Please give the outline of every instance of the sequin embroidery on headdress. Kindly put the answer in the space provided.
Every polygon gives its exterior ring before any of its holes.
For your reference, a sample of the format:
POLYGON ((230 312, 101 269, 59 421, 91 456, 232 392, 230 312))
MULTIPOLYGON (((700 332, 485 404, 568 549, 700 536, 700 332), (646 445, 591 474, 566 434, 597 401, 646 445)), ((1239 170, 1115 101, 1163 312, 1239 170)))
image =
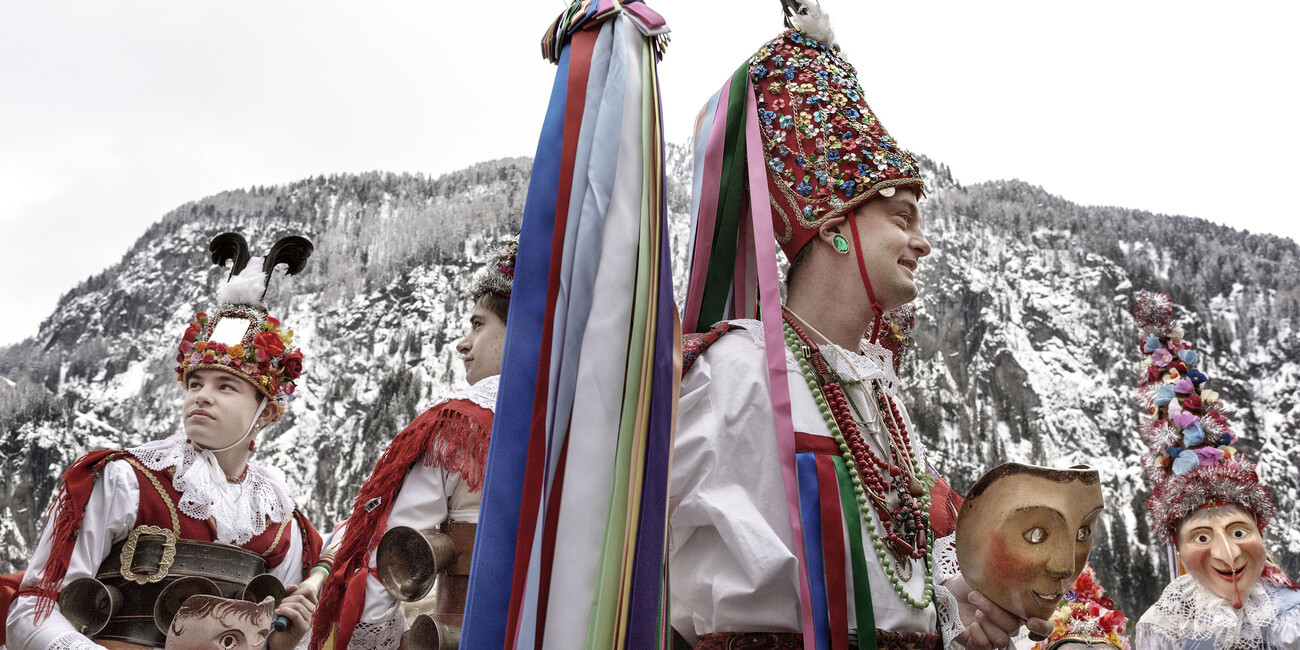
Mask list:
POLYGON ((846 213, 887 188, 906 186, 922 192, 924 183, 915 159, 892 138, 868 105, 855 70, 837 48, 823 44, 800 30, 788 30, 762 47, 750 60, 749 72, 755 91, 777 241, 790 259, 811 239, 822 222, 846 213))

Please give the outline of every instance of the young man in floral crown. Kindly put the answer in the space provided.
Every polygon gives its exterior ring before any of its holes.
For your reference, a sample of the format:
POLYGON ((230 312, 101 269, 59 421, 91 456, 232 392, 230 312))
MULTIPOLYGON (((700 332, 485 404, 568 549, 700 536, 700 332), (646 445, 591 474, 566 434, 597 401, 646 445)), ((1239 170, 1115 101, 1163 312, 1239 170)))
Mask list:
MULTIPOLYGON (((361 489, 332 560, 334 568, 322 592, 311 643, 313 650, 322 647, 332 634, 336 634, 333 647, 366 650, 397 647, 408 627, 401 600, 386 588, 375 571, 377 547, 386 532, 401 525, 426 534, 445 532, 460 546, 472 546, 478 516, 497 393, 517 247, 513 241, 499 247, 475 279, 468 297, 473 304, 466 335, 455 344, 465 366, 468 388, 426 410, 392 440, 361 489)), ((462 611, 448 611, 463 608, 468 571, 439 578, 453 586, 438 593, 437 598, 455 602, 436 603, 437 621, 458 627, 462 611)), ((456 548, 461 557, 468 558, 470 548, 456 548)), ((404 594, 403 601, 418 598, 423 594, 404 594)))
POLYGON ((320 551, 321 539, 295 506, 286 484, 250 459, 258 435, 283 412, 302 372, 302 352, 292 345, 292 332, 270 315, 262 301, 270 271, 283 262, 296 274, 310 253, 311 244, 298 237, 282 239, 267 262, 249 266, 244 238, 228 233, 213 240, 212 251, 237 243, 236 265, 212 315, 200 311, 179 341, 177 376, 185 388, 180 433, 130 449, 95 451, 81 458, 64 474, 44 531, 7 618, 7 647, 13 650, 56 650, 100 648, 163 648, 166 636, 155 624, 154 607, 164 589, 175 590, 200 582, 211 586, 224 598, 240 598, 245 585, 258 574, 271 573, 290 593, 274 611, 291 623, 287 630, 270 635, 268 647, 274 650, 293 648, 309 631, 316 594, 295 592, 320 551))
MULTIPOLYGON (((684 370, 670 494, 670 572, 672 625, 685 642, 697 648, 871 648, 1006 647, 1023 622, 967 587, 957 565, 952 536, 958 499, 930 469, 925 449, 902 405, 897 357, 906 335, 897 311, 917 296, 915 273, 932 248, 923 233, 919 202, 924 184, 914 159, 889 136, 865 102, 854 70, 838 51, 819 7, 802 7, 791 18, 797 26, 762 47, 707 106, 699 121, 696 150, 697 226, 684 323, 684 370), (774 255, 769 236, 792 261, 784 306, 777 299, 774 255), (718 319, 753 314, 762 320, 730 320, 703 331, 718 319)), ((1036 619, 1031 629, 1044 636, 1051 626, 1036 619)))

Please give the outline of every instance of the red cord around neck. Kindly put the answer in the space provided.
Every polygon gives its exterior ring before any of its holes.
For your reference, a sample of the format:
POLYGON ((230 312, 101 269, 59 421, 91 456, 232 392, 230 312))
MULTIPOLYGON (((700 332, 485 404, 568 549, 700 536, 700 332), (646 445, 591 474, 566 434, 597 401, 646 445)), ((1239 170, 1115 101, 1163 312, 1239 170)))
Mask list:
POLYGON ((875 317, 869 341, 873 344, 877 343, 879 333, 884 321, 883 309, 876 299, 866 267, 854 212, 850 212, 847 218, 854 241, 854 247, 861 278, 871 304, 875 317))

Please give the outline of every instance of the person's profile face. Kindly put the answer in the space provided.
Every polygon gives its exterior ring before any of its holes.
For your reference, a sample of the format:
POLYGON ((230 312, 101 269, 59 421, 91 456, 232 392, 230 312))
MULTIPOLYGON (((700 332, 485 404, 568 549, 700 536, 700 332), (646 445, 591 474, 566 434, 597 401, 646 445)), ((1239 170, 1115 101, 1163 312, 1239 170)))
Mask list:
MULTIPOLYGON (((915 278, 921 259, 930 253, 930 246, 921 229, 922 216, 915 191, 905 188, 891 188, 896 190, 891 197, 878 196, 857 207, 847 218, 856 219, 864 263, 876 297, 885 310, 895 309, 915 299, 918 293, 915 278)), ((852 240, 852 232, 846 223, 838 229, 852 240)), ((851 259, 853 269, 857 269, 856 259, 851 259)))
POLYGON ((1101 490, 1094 469, 1052 470, 1008 463, 995 469, 996 477, 964 502, 958 517, 957 534, 957 552, 962 571, 968 583, 1002 608, 1022 618, 1049 618, 1085 565, 1093 543, 1093 527, 1103 508, 1101 490))
POLYGON ((456 349, 460 354, 465 367, 467 382, 472 385, 485 378, 500 374, 503 353, 506 324, 493 310, 488 307, 484 298, 480 298, 476 303, 469 319, 469 331, 456 343, 456 349))
POLYGON ((1258 581, 1266 563, 1266 551, 1261 533, 1253 517, 1239 507, 1216 507, 1195 512, 1180 523, 1176 543, 1180 558, 1187 571, 1203 586, 1216 595, 1229 601, 1245 598, 1258 581))

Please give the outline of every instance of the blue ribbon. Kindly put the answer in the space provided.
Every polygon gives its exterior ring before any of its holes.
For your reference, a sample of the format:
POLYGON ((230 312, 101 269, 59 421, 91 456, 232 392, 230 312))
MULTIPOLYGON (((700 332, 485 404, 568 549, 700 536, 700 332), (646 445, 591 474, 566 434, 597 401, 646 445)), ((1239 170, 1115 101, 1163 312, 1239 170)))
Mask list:
POLYGON ((825 566, 821 536, 820 499, 815 453, 796 453, 796 464, 799 489, 800 506, 805 549, 807 557, 814 625, 816 632, 816 649, 829 650, 830 632, 825 566))
POLYGON ((558 70, 536 154, 523 216, 507 330, 504 343, 501 378, 491 438, 462 633, 460 649, 500 650, 505 642, 524 477, 544 322, 560 166, 553 163, 561 158, 570 49, 565 46, 558 64, 558 70))

